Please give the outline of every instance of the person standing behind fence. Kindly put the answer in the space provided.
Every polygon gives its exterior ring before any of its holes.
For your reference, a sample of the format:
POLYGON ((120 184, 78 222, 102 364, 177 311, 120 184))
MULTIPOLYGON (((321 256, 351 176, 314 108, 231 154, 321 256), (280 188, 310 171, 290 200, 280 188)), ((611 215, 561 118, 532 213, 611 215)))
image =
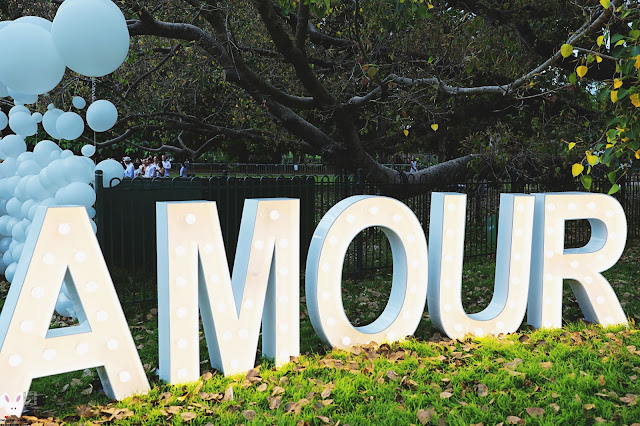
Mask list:
POLYGON ((180 173, 180 177, 187 178, 188 176, 188 165, 189 165, 188 161, 185 161, 181 163, 180 173))
POLYGON ((170 177, 171 162, 168 160, 167 159, 165 155, 162 155, 161 159, 162 159, 161 163, 163 167, 164 171, 163 177, 170 177))
MULTIPOLYGON (((152 178, 156 177, 157 172, 157 168, 156 163, 152 162, 148 164, 146 168, 144 177, 148 178, 152 178)), ((147 162, 149 161, 147 158, 147 162)))
POLYGON ((410 163, 411 165, 410 172, 413 173, 417 172, 417 159, 415 158, 413 158, 410 163))
POLYGON ((127 178, 131 178, 133 179, 135 175, 135 169, 134 165, 131 161, 130 157, 127 156, 123 158, 123 159, 125 166, 124 177, 127 178))

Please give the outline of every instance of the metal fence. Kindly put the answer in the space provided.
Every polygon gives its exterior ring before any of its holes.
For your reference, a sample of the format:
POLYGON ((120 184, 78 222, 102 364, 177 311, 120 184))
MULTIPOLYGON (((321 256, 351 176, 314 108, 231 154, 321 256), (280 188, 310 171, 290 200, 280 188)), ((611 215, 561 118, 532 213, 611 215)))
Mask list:
MULTIPOLYGON (((155 201, 206 200, 216 201, 229 264, 233 264, 239 227, 244 200, 248 198, 283 197, 299 198, 301 205, 301 267, 304 268, 309 242, 317 224, 327 211, 340 200, 356 194, 395 195, 411 208, 428 234, 431 191, 426 185, 395 182, 373 184, 359 174, 353 175, 241 178, 220 176, 208 178, 174 179, 125 179, 115 186, 102 188, 102 177, 99 173, 96 177, 97 196, 96 215, 99 241, 123 302, 152 301, 156 296, 156 250, 155 201)), ((498 209, 500 193, 530 193, 580 189, 571 181, 549 184, 538 182, 500 182, 474 181, 436 190, 467 193, 467 216, 464 257, 494 255, 496 250, 498 209)), ((350 276, 392 267, 392 258, 389 244, 383 233, 377 228, 367 228, 352 241, 344 260, 343 275, 350 276)), ((635 176, 627 178, 616 196, 624 207, 629 225, 629 238, 637 238, 640 234, 640 178, 635 176)), ((586 220, 566 222, 566 247, 580 247, 590 239, 590 227, 586 220)), ((605 183, 593 181, 593 191, 605 189, 605 183)))

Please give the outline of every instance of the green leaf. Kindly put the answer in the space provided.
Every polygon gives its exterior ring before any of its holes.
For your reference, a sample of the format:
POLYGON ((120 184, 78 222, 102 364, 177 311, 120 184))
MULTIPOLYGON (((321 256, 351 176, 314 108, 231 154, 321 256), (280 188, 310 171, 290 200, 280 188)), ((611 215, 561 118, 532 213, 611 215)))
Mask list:
POLYGON ((574 72, 569 75, 569 82, 573 85, 575 85, 577 81, 576 73, 574 72))
POLYGON ((609 191, 608 194, 611 195, 619 191, 620 190, 620 186, 618 184, 614 184, 609 191))
POLYGON ((581 181, 581 182, 585 189, 590 190, 592 182, 592 177, 588 175, 583 175, 580 177, 581 181))
POLYGON ((616 171, 613 171, 609 173, 608 172, 607 177, 612 184, 615 184, 616 182, 616 171))

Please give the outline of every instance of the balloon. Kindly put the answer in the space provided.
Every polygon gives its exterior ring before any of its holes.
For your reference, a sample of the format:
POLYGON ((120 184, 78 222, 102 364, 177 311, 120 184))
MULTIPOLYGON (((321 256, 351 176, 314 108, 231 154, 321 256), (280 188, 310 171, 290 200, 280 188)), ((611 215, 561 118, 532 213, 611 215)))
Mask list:
POLYGON ((0 111, 0 130, 4 130, 7 127, 8 123, 8 118, 6 114, 4 112, 0 111))
POLYGON ((48 103, 47 110, 51 110, 55 109, 55 107, 53 103, 50 103, 49 105, 48 103))
POLYGON ((65 139, 71 141, 76 139, 81 136, 84 130, 84 122, 81 116, 76 113, 72 112, 65 112, 59 116, 56 122, 56 128, 57 132, 61 139, 65 139))
POLYGON ((53 195, 50 191, 43 187, 41 183, 40 183, 39 175, 29 180, 26 187, 27 194, 29 198, 23 205, 21 210, 24 217, 28 217, 28 213, 31 206, 30 204, 29 209, 25 212, 25 205, 31 201, 35 202, 35 200, 43 200, 53 195))
POLYGON ((21 255, 24 248, 24 243, 21 243, 17 245, 12 249, 12 258, 16 260, 17 261, 19 261, 21 255))
POLYGON ((80 182, 74 182, 57 191, 55 198, 56 202, 60 205, 81 205, 85 207, 90 207, 96 202, 96 194, 92 187, 86 183, 80 182))
POLYGON ((103 170, 103 187, 115 186, 120 183, 123 178, 124 173, 124 169, 122 165, 117 161, 112 159, 108 159, 102 161, 96 165, 95 170, 103 170))
POLYGON ((21 214, 21 208, 22 204, 17 198, 13 197, 14 198, 9 199, 7 203, 6 207, 8 214, 15 218, 17 218, 22 219, 21 214))
POLYGON ((4 272, 6 280, 10 283, 12 282, 17 268, 17 263, 13 263, 9 264, 4 272))
POLYGON ((30 175, 36 175, 40 173, 41 167, 36 161, 32 160, 28 160, 21 163, 18 167, 17 174, 22 177, 30 175))
POLYGON ((74 155, 72 151, 68 149, 66 149, 61 152, 61 159, 65 159, 71 157, 75 156, 74 155))
POLYGON ((17 224, 20 220, 14 217, 11 217, 7 223, 6 226, 7 235, 11 235, 13 227, 17 224))
POLYGON ((60 159, 62 151, 54 151, 50 153, 50 160, 52 161, 56 159, 60 159))
POLYGON ((0 199, 0 215, 2 215, 6 213, 6 208, 7 200, 5 199, 0 199))
POLYGON ((85 161, 83 157, 77 156, 72 156, 64 159, 63 166, 67 175, 67 180, 71 182, 83 182, 88 184, 92 181, 93 175, 93 171, 94 167, 93 163, 89 164, 85 161))
POLYGON ((55 143, 49 140, 43 140, 38 142, 34 148, 33 151, 36 160, 40 165, 45 166, 49 164, 51 160, 50 154, 55 151, 59 152, 60 150, 59 146, 55 143))
POLYGON ((97 132, 103 132, 110 129, 117 122, 118 114, 116 107, 109 101, 105 100, 99 100, 92 103, 87 110, 86 119, 87 117, 87 123, 91 129, 97 132))
POLYGON ((14 113, 18 112, 22 112, 30 115, 31 113, 29 110, 29 109, 22 105, 16 105, 10 109, 9 112, 8 117, 10 118, 14 113))
POLYGON ((17 19, 12 22, 18 23, 18 22, 22 23, 26 23, 36 25, 44 29, 50 33, 52 24, 51 22, 43 18, 36 16, 25 16, 17 19))
POLYGON ((36 95, 45 93, 56 87, 64 75, 65 71, 65 64, 56 49, 50 33, 46 30, 36 25, 28 23, 13 23, 0 32, 0 57, 6 58, 0 64, 0 80, 13 89, 25 94, 36 95))
POLYGON ((14 197, 15 187, 20 183, 21 179, 19 176, 12 176, 12 177, 0 180, 0 196, 5 199, 9 199, 14 197))
POLYGON ((22 93, 11 88, 12 87, 7 87, 7 91, 10 96, 17 102, 23 104, 31 104, 36 103, 38 99, 38 95, 34 95, 22 93))
POLYGON ((42 113, 38 112, 36 112, 31 115, 32 120, 36 123, 41 123, 43 118, 43 117, 42 113))
POLYGON ((9 127, 17 134, 23 136, 31 136, 37 134, 37 124, 31 118, 31 114, 22 112, 16 112, 9 117, 9 127))
MULTIPOLYGON (((7 251, 11 242, 11 237, 5 237, 0 240, 0 251, 4 253, 5 252, 7 251)), ((3 222, 4 217, 6 217, 8 221, 9 217, 10 216, 3 216, 1 217, 0 218, 0 222, 3 222)), ((0 223, 0 231, 2 227, 0 223)), ((6 221, 4 221, 5 223, 5 228, 6 226, 6 221)))
POLYGON ((43 126, 46 132, 54 139, 61 139, 61 138, 57 130, 57 119, 63 114, 62 110, 55 108, 49 110, 44 114, 43 119, 43 126))
MULTIPOLYGON (((26 239, 26 228, 28 225, 28 220, 22 220, 13 227, 11 235, 15 241, 20 243, 24 243, 26 239)), ((13 251, 12 253, 12 257, 16 262, 18 259, 13 258, 13 251)))
POLYGON ((86 104, 86 101, 81 97, 77 96, 73 98, 72 102, 75 108, 80 109, 81 109, 85 108, 86 104))
POLYGON ((82 147, 81 150, 82 155, 86 157, 90 157, 94 155, 96 151, 95 146, 93 145, 87 144, 82 147))
POLYGON ((129 33, 125 19, 119 8, 111 2, 90 0, 78 0, 71 2, 65 2, 64 7, 60 7, 53 21, 51 33, 58 52, 68 67, 74 71, 85 76, 98 77, 108 74, 116 70, 126 58, 129 47, 129 33))
POLYGON ((9 157, 16 157, 22 153, 26 151, 26 144, 23 138, 17 135, 8 135, 3 138, 0 142, 0 146, 5 154, 9 157))
POLYGON ((55 311, 61 316, 66 317, 70 317, 75 319, 77 316, 73 303, 62 291, 59 295, 55 305, 55 311))
MULTIPOLYGON (((92 219, 94 218, 96 214, 96 210, 92 207, 87 207, 87 213, 90 219, 92 219)), ((1 240, 0 242, 1 244, 1 240)))
POLYGON ((9 93, 7 87, 4 83, 0 82, 0 97, 5 97, 9 96, 9 93))

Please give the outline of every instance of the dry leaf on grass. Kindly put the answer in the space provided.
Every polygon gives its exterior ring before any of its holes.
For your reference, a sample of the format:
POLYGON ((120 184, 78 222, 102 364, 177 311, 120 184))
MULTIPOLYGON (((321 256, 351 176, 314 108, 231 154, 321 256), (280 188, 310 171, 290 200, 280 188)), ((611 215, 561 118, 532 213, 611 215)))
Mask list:
POLYGON ((192 412, 185 412, 180 414, 181 419, 186 422, 189 422, 197 417, 197 414, 192 412))
POLYGON ((452 393, 447 391, 444 391, 440 393, 440 398, 445 399, 449 398, 453 395, 452 393))
POLYGON ((544 413, 544 409, 543 409, 539 407, 528 407, 530 408, 526 408, 526 411, 530 416, 538 418, 542 416, 544 413))
POLYGON ((506 419, 506 423, 509 424, 523 424, 525 423, 524 420, 516 416, 508 416, 506 419))
POLYGON ((481 383, 479 383, 476 387, 477 395, 480 397, 484 397, 488 395, 488 388, 485 384, 481 383))
POLYGON ((248 421, 252 421, 254 420, 256 416, 256 412, 253 410, 244 410, 242 413, 243 417, 248 421))
POLYGON ((416 414, 418 419, 422 425, 424 425, 430 422, 435 414, 435 411, 432 407, 426 410, 422 409, 417 412, 416 414))

